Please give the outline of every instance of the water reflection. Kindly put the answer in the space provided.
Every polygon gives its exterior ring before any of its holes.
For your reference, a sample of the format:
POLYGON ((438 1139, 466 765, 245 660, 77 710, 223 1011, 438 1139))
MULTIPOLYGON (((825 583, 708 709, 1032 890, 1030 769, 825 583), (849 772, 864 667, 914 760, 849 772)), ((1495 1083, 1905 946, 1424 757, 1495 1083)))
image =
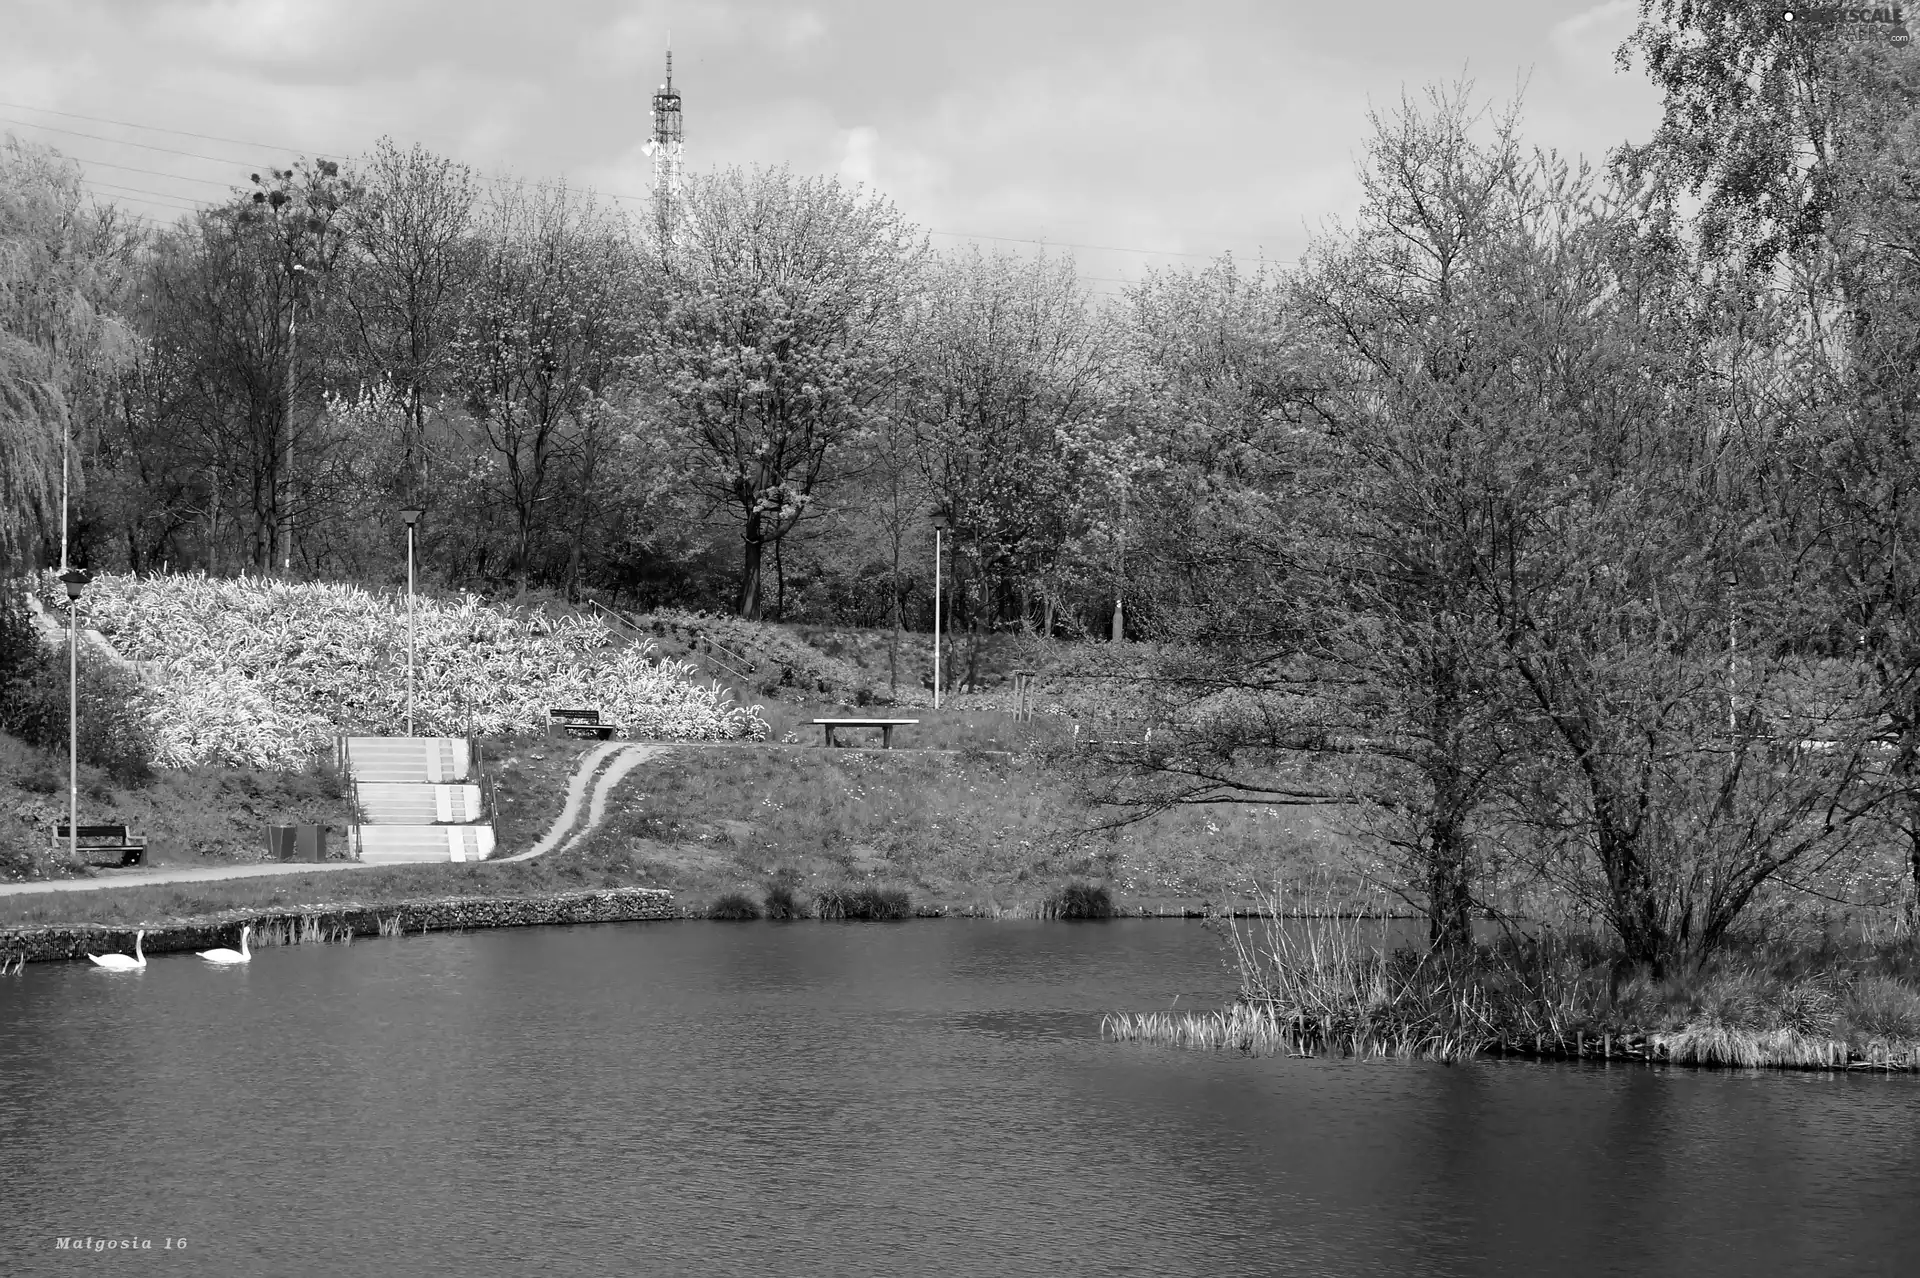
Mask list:
POLYGON ((1085 926, 954 921, 905 925, 637 925, 479 933, 261 952, 247 970, 219 971, 170 955, 131 977, 43 965, 0 990, 0 1274, 53 1270, 59 1234, 189 1236, 191 1257, 143 1256, 144 1267, 190 1273, 789 1272, 975 1274, 1104 1270, 1159 1273, 1743 1273, 1843 1265, 1870 1272, 1899 1268, 1920 1243, 1911 1197, 1920 1187, 1920 1090, 1909 1079, 1796 1077, 1490 1062, 1455 1067, 1209 1055, 1098 1041, 1099 1012, 1219 1001, 1234 988, 1215 939, 1193 924, 1154 921, 1085 926))

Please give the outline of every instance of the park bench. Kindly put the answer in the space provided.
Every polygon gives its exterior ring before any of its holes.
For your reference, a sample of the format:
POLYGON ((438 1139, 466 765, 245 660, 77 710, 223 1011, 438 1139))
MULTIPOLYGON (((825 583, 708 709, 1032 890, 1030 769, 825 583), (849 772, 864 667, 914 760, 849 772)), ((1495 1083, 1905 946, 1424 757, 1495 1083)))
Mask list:
POLYGON ((619 730, 619 726, 600 723, 598 708, 549 708, 548 732, 551 736, 555 727, 561 728, 566 735, 580 738, 606 740, 612 738, 619 730))
MULTIPOLYGON (((145 837, 129 835, 127 825, 98 825, 82 825, 78 827, 76 843, 85 850, 116 852, 121 854, 120 865, 125 867, 144 863, 145 837)), ((70 842, 70 826, 60 825, 56 827, 54 841, 57 848, 70 842)))
POLYGON ((890 748, 891 731, 897 726, 917 725, 920 720, 914 719, 841 718, 837 719, 816 719, 811 722, 824 728, 825 744, 829 747, 835 746, 834 733, 838 728, 879 728, 882 733, 883 748, 890 748))

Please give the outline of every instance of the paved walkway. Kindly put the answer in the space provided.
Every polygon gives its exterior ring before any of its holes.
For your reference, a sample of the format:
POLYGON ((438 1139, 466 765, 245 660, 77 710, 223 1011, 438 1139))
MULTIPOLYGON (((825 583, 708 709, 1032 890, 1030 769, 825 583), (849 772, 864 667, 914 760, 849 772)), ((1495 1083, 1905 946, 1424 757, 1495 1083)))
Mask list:
POLYGON ((634 767, 665 752, 666 746, 634 743, 611 743, 597 748, 583 757, 569 783, 567 798, 561 813, 547 833, 533 848, 495 861, 524 861, 543 855, 561 846, 570 847, 604 818, 606 805, 613 789, 634 767), (567 838, 580 816, 583 805, 587 808, 587 823, 567 838), (590 783, 593 787, 591 802, 586 801, 590 783))
POLYGON ((110 870, 92 878, 0 884, 0 896, 48 892, 81 891, 111 888, 213 881, 311 873, 384 868, 353 861, 329 861, 325 862, 280 862, 198 867, 157 867, 149 869, 110 870))

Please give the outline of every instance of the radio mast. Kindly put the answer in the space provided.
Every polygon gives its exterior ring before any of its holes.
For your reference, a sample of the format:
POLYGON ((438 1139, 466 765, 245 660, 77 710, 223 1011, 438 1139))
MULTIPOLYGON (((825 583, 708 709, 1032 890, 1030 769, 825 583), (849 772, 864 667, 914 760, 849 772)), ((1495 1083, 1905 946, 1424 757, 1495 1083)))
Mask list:
POLYGON ((652 157, 654 172, 654 195, 660 240, 663 249, 667 246, 671 221, 671 204, 678 191, 683 160, 682 99, 672 86, 672 57, 670 42, 666 54, 666 79, 652 98, 653 129, 652 136, 645 149, 652 157))

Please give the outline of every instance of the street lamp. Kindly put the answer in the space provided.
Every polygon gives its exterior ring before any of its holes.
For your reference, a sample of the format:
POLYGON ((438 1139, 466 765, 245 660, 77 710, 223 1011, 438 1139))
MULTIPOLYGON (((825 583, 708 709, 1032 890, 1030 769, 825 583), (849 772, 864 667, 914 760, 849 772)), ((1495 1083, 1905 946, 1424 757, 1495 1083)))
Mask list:
POLYGON ((934 609, 934 668, 933 673, 934 709, 939 709, 941 692, 941 540, 942 532, 952 526, 946 513, 934 513, 931 522, 936 534, 936 563, 934 609))
POLYGON ((1722 575, 1722 581, 1726 591, 1729 628, 1729 642, 1727 676, 1729 720, 1730 732, 1738 732, 1738 723, 1736 695, 1737 663, 1737 630, 1736 593, 1738 585, 1738 574, 1732 569, 1725 569, 1722 575))
POLYGON ((411 738, 414 734, 414 685, 415 645, 414 606, 414 553, 415 529, 418 521, 425 512, 421 509, 404 509, 399 512, 407 527, 408 555, 408 658, 407 681, 407 736, 411 738))
POLYGON ((69 727, 70 763, 69 860, 77 862, 77 607, 83 590, 91 579, 89 571, 79 568, 70 568, 59 575, 69 597, 70 666, 69 727))

